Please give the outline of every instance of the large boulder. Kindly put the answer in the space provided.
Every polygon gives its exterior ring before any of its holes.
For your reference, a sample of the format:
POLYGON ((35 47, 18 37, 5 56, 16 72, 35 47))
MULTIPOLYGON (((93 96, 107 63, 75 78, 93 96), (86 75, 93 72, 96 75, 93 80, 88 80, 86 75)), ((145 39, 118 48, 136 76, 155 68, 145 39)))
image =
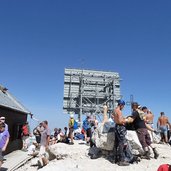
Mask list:
MULTIPOLYGON (((114 126, 109 123, 107 123, 104 125, 100 124, 96 130, 94 131, 93 136, 93 140, 95 141, 96 147, 102 150, 113 151, 114 147, 115 137, 114 130, 114 126)), ((128 130, 127 133, 126 137, 129 143, 132 150, 133 154, 142 154, 143 152, 142 146, 141 145, 138 139, 137 135, 135 131, 132 131, 128 130)))
POLYGON ((79 144, 77 145, 70 145, 63 143, 58 143, 50 146, 49 149, 50 154, 54 155, 58 159, 71 158, 73 159, 82 158, 86 157, 88 153, 88 149, 89 147, 84 144, 80 141, 75 142, 75 144, 79 144), (81 146, 82 146, 82 148, 78 147, 81 146), (86 154, 85 152, 86 150, 86 154))
POLYGON ((100 124, 99 125, 97 129, 96 128, 93 134, 93 137, 92 137, 95 142, 97 148, 104 150, 106 150, 110 151, 114 149, 114 144, 115 138, 114 131, 114 127, 110 126, 108 123, 104 125, 100 124))
POLYGON ((139 154, 143 154, 143 150, 138 138, 138 137, 135 131, 128 130, 127 133, 126 138, 128 141, 130 145, 132 153, 138 155, 139 154))

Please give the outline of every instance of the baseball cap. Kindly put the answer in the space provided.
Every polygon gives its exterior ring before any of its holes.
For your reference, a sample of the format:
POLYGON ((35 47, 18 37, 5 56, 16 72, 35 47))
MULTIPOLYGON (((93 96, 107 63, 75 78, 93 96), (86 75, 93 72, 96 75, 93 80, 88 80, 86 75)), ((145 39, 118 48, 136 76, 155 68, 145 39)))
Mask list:
POLYGON ((74 114, 70 114, 70 117, 73 118, 74 118, 74 114))
POLYGON ((132 106, 141 106, 136 102, 132 102, 132 106))
POLYGON ((148 107, 144 106, 143 105, 142 110, 147 109, 147 108, 148 107))
POLYGON ((118 105, 125 105, 125 101, 123 100, 118 100, 118 105))

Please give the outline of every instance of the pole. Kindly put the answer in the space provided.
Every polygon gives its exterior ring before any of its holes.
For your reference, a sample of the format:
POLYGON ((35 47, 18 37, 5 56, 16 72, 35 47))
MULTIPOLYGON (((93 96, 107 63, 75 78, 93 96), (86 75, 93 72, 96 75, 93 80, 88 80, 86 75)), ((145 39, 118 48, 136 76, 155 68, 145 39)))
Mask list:
MULTIPOLYGON (((114 110, 116 106, 115 103, 116 105, 115 100, 115 77, 113 77, 113 110, 114 110)), ((109 116, 110 118, 110 115, 109 116)))
POLYGON ((83 91, 83 69, 81 74, 80 81, 80 109, 79 120, 81 128, 82 126, 82 114, 83 110, 82 103, 83 93, 82 95, 83 91))
POLYGON ((134 102, 134 98, 132 94, 130 96, 130 101, 131 111, 132 113, 132 103, 134 102))

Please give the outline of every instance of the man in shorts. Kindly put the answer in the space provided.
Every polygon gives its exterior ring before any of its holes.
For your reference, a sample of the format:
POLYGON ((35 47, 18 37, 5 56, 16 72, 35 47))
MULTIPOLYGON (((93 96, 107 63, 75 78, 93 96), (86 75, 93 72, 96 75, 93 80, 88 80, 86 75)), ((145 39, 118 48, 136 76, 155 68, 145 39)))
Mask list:
POLYGON ((160 131, 161 135, 161 140, 162 142, 164 138, 164 142, 167 143, 168 143, 167 130, 168 132, 167 127, 167 125, 170 125, 168 118, 168 117, 165 116, 164 112, 159 113, 162 115, 158 118, 158 121, 157 126, 160 131))
POLYGON ((47 150, 49 145, 50 137, 50 131, 48 126, 48 122, 46 120, 42 122, 42 127, 43 125, 44 129, 41 133, 40 149, 39 155, 41 164, 43 166, 47 165, 49 161, 48 162, 47 154, 47 150))

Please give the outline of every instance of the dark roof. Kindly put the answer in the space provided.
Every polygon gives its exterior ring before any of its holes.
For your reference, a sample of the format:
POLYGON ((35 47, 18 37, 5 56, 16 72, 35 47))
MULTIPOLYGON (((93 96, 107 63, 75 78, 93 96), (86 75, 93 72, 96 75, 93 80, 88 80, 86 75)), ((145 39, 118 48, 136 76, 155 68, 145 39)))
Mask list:
POLYGON ((1 106, 15 110, 20 111, 20 112, 28 114, 31 113, 31 112, 22 105, 6 88, 0 85, 0 106, 1 106))

